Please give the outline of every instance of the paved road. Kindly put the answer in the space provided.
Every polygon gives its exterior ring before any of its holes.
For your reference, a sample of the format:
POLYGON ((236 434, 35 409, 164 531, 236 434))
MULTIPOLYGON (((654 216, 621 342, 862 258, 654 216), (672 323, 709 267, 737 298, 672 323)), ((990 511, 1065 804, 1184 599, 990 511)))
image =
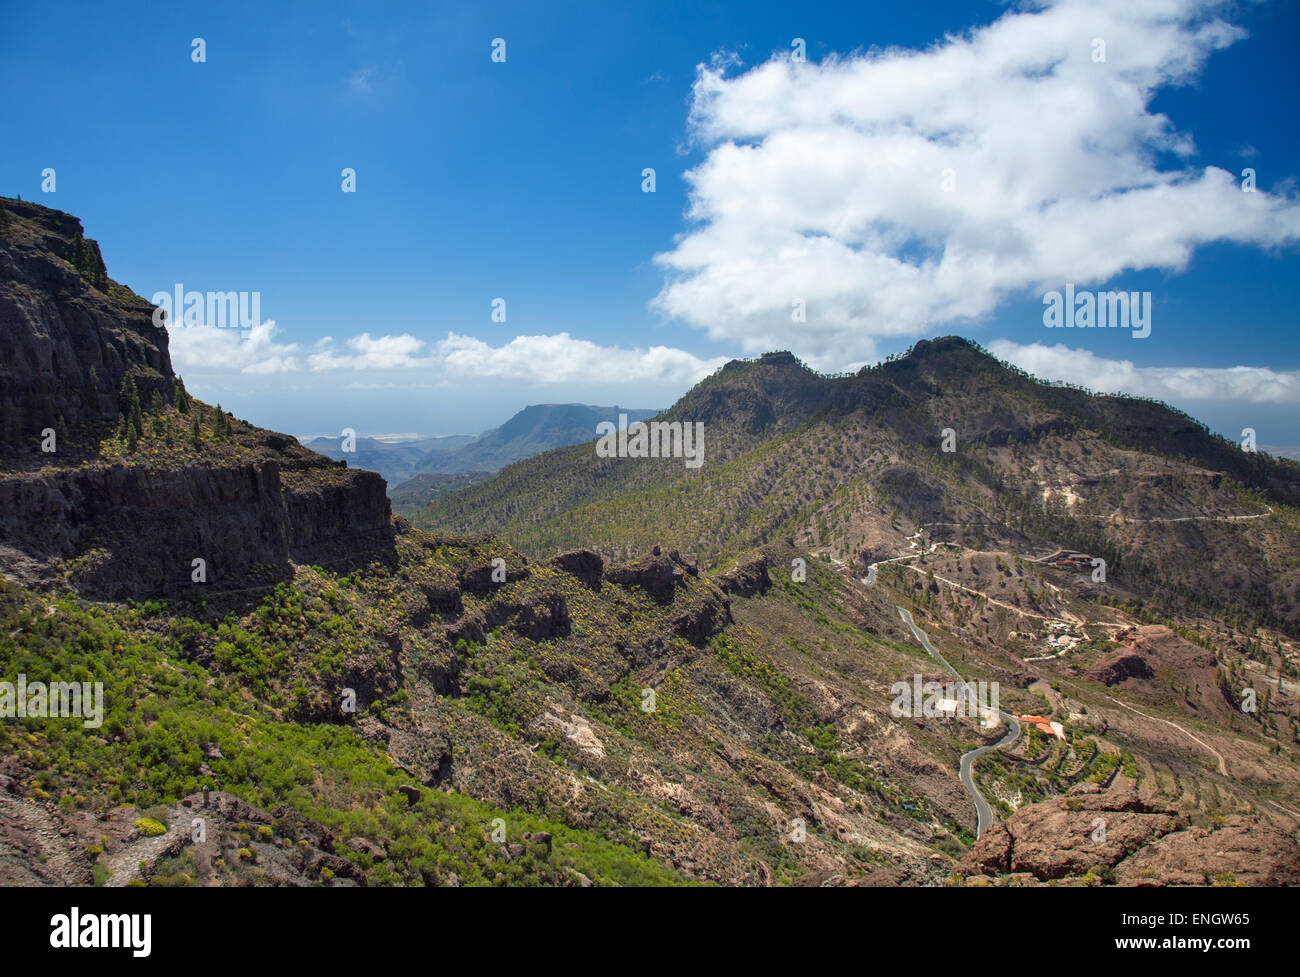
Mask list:
MULTIPOLYGON (((959 778, 974 804, 977 816, 977 839, 996 819, 994 813, 977 789, 973 780, 973 763, 986 753, 1014 742, 1021 734, 1021 726, 1013 715, 999 710, 999 714, 1008 724, 1008 733, 996 743, 976 748, 963 755, 960 760, 959 778)), ((901 606, 895 605, 901 617, 928 653, 941 663, 950 676, 959 681, 964 681, 954 668, 930 642, 926 633, 916 625, 910 612, 901 606)))
POLYGON ((997 743, 977 748, 963 755, 960 762, 959 775, 963 785, 974 801, 977 815, 977 839, 996 819, 995 815, 974 784, 972 774, 974 761, 986 753, 1012 743, 1019 737, 1021 730, 1018 720, 1013 716, 1003 713, 1009 728, 1007 734, 997 743))
POLYGON ((914 635, 926 650, 930 654, 940 662, 951 677, 958 681, 962 680, 960 675, 955 669, 930 642, 926 633, 917 626, 910 611, 900 606, 895 605, 904 621, 912 631, 914 635))

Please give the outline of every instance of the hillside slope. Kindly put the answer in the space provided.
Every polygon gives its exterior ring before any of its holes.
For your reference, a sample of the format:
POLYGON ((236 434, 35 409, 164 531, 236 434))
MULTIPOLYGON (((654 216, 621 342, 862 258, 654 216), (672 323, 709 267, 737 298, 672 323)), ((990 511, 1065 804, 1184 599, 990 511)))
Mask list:
MULTIPOLYGON (((918 449, 852 486, 847 447, 873 414, 839 402, 847 389, 779 355, 729 368, 694 392, 687 408, 707 415, 723 464, 656 485, 646 465, 606 470, 626 482, 602 500, 623 550, 656 527, 715 555, 711 567, 655 541, 619 560, 582 548, 538 560, 491 533, 428 532, 390 515, 379 475, 355 471, 188 396, 143 308, 86 256, 68 215, 17 204, 0 228, 0 331, 50 372, 7 401, 16 430, 0 451, 0 676, 10 683, 101 682, 102 715, 8 716, 0 727, 0 878, 29 884, 280 885, 946 884, 963 864, 977 831, 973 789, 1004 817, 1090 784, 1128 790, 1191 827, 1230 818, 1234 831, 1300 826, 1295 644, 1279 632, 1235 629, 1210 613, 1162 632, 1056 563, 911 532, 914 508, 997 507, 974 458, 945 464, 918 449), (896 713, 894 684, 946 679, 948 669, 1001 686, 1000 709, 1023 716, 1026 733, 1003 741, 1006 724, 896 713), (911 508, 856 519, 837 486, 888 487, 911 508), (831 479, 782 495, 817 448, 819 430, 831 479), (103 398, 60 386, 102 362, 115 391, 103 398), (181 830, 207 787, 216 801, 206 842, 181 830), (851 564, 868 544, 890 559, 868 583, 851 564), (672 521, 637 509, 656 491, 679 504, 672 521), (975 767, 974 789, 958 776, 972 748, 1003 743, 975 767), (1245 685, 1266 693, 1256 713, 1235 706, 1245 685), (56 412, 53 443, 39 427, 47 396, 56 412), (1032 715, 1056 718, 1062 738, 1039 732, 1032 715), (29 267, 45 267, 50 293, 30 284, 29 267), (678 492, 690 477, 727 492, 678 492), (815 503, 828 526, 796 524, 815 503), (1067 654, 1045 655, 1063 633, 1073 640, 1067 654), (921 482, 954 490, 920 499, 921 482)), ((1262 829, 1270 854, 1227 851, 1215 864, 1222 877, 1273 878, 1296 861, 1294 838, 1262 829)), ((1185 862, 1153 850, 1142 867, 1186 882, 1185 862)), ((1220 484, 1187 499, 1228 509, 1238 498, 1220 484)), ((1279 521, 1290 511, 1283 487, 1261 489, 1279 521)), ((1110 879, 1074 865, 1061 879, 1096 885, 1110 879)), ((981 860, 981 874, 1016 870, 998 855, 981 860)), ((567 449, 535 461, 543 468, 586 451, 567 449)), ((1020 540, 1042 531, 1034 525, 996 530, 1020 540)), ((901 409, 902 387, 871 388, 901 409)), ((544 487, 556 499, 573 488, 559 480, 544 487)))
POLYGON ((1036 553, 1072 547, 1106 559, 1110 578, 1127 589, 1122 596, 1161 612, 1185 610, 1211 600, 1242 619, 1293 630, 1300 615, 1299 464, 1237 449, 1187 416, 1158 403, 1043 384, 993 359, 963 339, 922 341, 907 355, 847 378, 821 378, 784 353, 728 365, 686 394, 663 418, 704 423, 705 465, 688 470, 679 459, 599 458, 592 443, 551 452, 509 467, 492 482, 437 499, 414 518, 417 524, 451 530, 501 532, 534 557, 581 545, 623 557, 659 541, 717 566, 736 553, 784 536, 862 567, 876 554, 896 555, 917 530, 950 542, 1036 553), (1215 560, 1186 560, 1188 549, 1215 554, 1215 560))

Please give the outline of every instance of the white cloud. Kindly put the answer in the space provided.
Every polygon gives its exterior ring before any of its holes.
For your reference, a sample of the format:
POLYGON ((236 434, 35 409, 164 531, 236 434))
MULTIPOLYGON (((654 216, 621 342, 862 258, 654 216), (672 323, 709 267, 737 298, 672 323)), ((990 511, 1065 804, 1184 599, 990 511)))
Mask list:
POLYGON ((519 336, 497 348, 474 338, 450 333, 435 346, 448 374, 506 379, 539 384, 579 381, 608 383, 641 382, 672 384, 693 384, 727 361, 727 357, 705 360, 681 350, 658 345, 646 349, 603 346, 562 333, 555 335, 519 336))
POLYGON ((316 350, 308 358, 309 367, 314 371, 338 369, 367 369, 380 370, 431 367, 437 363, 433 357, 422 355, 426 344, 410 334, 374 338, 367 332, 346 340, 345 344, 349 352, 338 352, 332 337, 323 337, 316 345, 316 350))
POLYGON ((1222 401, 1288 405, 1300 404, 1300 371, 1281 371, 1255 367, 1140 367, 1129 361, 1103 358, 1086 349, 1072 349, 1063 344, 1049 346, 1038 343, 1023 345, 1000 339, 989 343, 987 348, 996 357, 1017 366, 1042 379, 1061 380, 1086 387, 1098 393, 1124 393, 1177 403, 1222 401))
POLYGON ((273 319, 247 329, 221 328, 210 326, 184 326, 168 321, 169 350, 174 367, 182 374, 189 372, 204 374, 219 372, 234 372, 254 374, 288 372, 300 369, 297 359, 298 345, 275 342, 277 327, 273 319))
MULTIPOLYGON (((647 383, 689 387, 727 361, 726 357, 703 359, 685 351, 663 346, 627 349, 574 338, 569 334, 519 336, 497 347, 476 338, 449 332, 444 339, 430 343, 409 334, 373 336, 368 331, 340 343, 328 335, 317 341, 305 361, 311 372, 365 371, 365 378, 344 384, 347 389, 411 389, 432 386, 430 382, 392 379, 392 371, 416 371, 416 376, 431 374, 442 382, 494 379, 542 386, 564 384, 647 383)), ((169 327, 173 362, 182 374, 244 373, 253 374, 299 371, 299 345, 275 343, 276 323, 269 321, 249 330, 169 327)))
POLYGON ((786 53, 741 74, 731 74, 727 57, 697 69, 690 128, 708 156, 688 174, 691 227, 657 261, 669 277, 652 307, 755 351, 791 347, 823 369, 876 356, 876 338, 919 335, 940 325, 985 316, 1010 294, 1072 282, 1101 284, 1129 268, 1183 269, 1196 246, 1219 239, 1269 246, 1300 239, 1300 202, 1275 194, 1243 192, 1230 171, 1211 166, 1157 170, 1157 154, 1190 157, 1193 142, 1148 105, 1158 88, 1192 81, 1210 54, 1245 35, 1213 14, 1217 4, 1190 0, 1064 0, 1041 8, 1009 12, 993 24, 921 51, 892 49, 798 64, 786 53), (807 322, 792 322, 792 302, 806 302, 807 322), (1106 40, 1106 61, 1093 62, 1093 39, 1106 40), (955 191, 943 192, 945 170, 953 171, 955 191))

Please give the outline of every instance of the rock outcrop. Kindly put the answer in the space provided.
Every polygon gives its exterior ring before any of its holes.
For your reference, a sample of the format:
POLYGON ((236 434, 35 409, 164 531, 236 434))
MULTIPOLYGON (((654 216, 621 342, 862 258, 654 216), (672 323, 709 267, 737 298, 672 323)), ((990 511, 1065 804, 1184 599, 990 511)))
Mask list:
POLYGON ((6 348, 0 363, 0 443, 11 445, 27 441, 62 417, 67 424, 117 418, 117 394, 124 375, 131 372, 147 404, 155 389, 169 395, 173 376, 165 330, 152 323, 153 305, 107 277, 97 243, 85 238, 81 222, 76 217, 35 204, 4 198, 0 203, 8 217, 0 231, 0 333, 6 348))
POLYGON ((67 583, 86 596, 112 600, 173 596, 195 587, 199 559, 205 585, 226 590, 286 575, 288 562, 328 562, 391 545, 390 510, 382 478, 372 472, 356 471, 302 448, 291 438, 241 424, 239 437, 218 441, 202 452, 185 450, 183 437, 167 437, 160 451, 106 458, 94 446, 117 426, 121 379, 130 374, 143 405, 175 402, 179 387, 170 362, 167 331, 153 324, 151 304, 108 278, 95 243, 84 239, 78 219, 38 205, 4 200, 7 219, 0 229, 0 332, 9 351, 0 366, 0 569, 29 584, 67 583), (31 446, 43 428, 56 425, 62 433, 69 425, 81 435, 48 455, 31 446))
POLYGON ((590 549, 579 549, 555 555, 548 562, 550 566, 573 575, 589 586, 598 586, 603 572, 604 562, 600 554, 590 549))
POLYGON ((172 470, 117 464, 0 477, 0 569, 30 583, 50 583, 58 573, 83 594, 104 599, 174 596, 196 586, 194 560, 201 559, 206 584, 220 589, 255 582, 285 566, 287 561, 323 562, 388 543, 390 512, 382 478, 375 473, 317 467, 295 470, 286 478, 278 461, 268 459, 236 467, 192 467, 172 470))
POLYGON ((1205 827, 1194 827, 1157 839, 1120 864, 1115 871, 1120 884, 1144 886, 1157 885, 1200 885, 1211 883, 1257 886, 1294 886, 1300 883, 1300 844, 1285 832, 1256 818, 1232 815, 1205 827))
POLYGON ((624 587, 640 587, 659 603, 670 603, 676 587, 680 586, 688 566, 678 557, 677 561, 670 556, 663 555, 657 546, 654 551, 629 563, 605 568, 604 579, 624 587))
POLYGON ((722 590, 730 596, 750 597, 764 593, 771 587, 769 572, 771 562, 765 553, 740 562, 729 569, 719 577, 718 582, 722 590))
POLYGON ((1300 885, 1300 842, 1257 818, 1235 816, 1193 827, 1187 814, 1175 808, 1157 806, 1140 799, 1132 788, 1106 790, 1091 784, 1075 787, 1068 794, 1023 807, 1004 822, 991 826, 957 866, 957 874, 969 877, 1016 877, 1022 881, 1048 882, 1089 877, 1130 885, 1201 885, 1217 881, 1267 885, 1300 885))
POLYGON ((1083 677, 1088 680, 1098 682, 1108 686, 1113 686, 1129 678, 1150 678, 1153 674, 1149 665, 1142 655, 1131 649, 1122 649, 1099 661, 1086 671, 1083 677))

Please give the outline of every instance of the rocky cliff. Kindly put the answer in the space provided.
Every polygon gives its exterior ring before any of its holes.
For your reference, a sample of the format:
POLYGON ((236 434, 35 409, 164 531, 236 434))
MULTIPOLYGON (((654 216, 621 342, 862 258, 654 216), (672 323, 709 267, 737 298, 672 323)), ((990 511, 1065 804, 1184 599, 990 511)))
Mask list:
POLYGON ((0 329, 7 351, 0 363, 0 439, 10 445, 63 418, 70 423, 117 418, 116 392, 128 370, 133 373, 146 401, 156 388, 169 395, 173 374, 168 352, 166 330, 152 324, 153 307, 138 295, 108 278, 97 242, 85 238, 81 221, 70 215, 32 203, 2 198, 0 204, 6 214, 0 218, 0 329))
POLYGON ((10 353, 0 364, 0 571, 30 583, 65 582, 88 596, 117 599, 174 595, 200 584, 229 589, 283 575, 289 561, 322 563, 391 544, 390 511, 382 478, 305 450, 290 438, 247 425, 188 398, 171 367, 166 329, 154 326, 152 305, 108 277, 97 244, 86 239, 77 218, 34 204, 3 199, 0 220, 0 332, 10 353), (124 439, 119 390, 128 376, 144 408, 139 435, 124 439), (41 449, 42 430, 58 432, 53 451, 41 449))
POLYGON ((960 863, 957 871, 971 880, 1023 885, 1057 881, 1089 881, 1105 879, 1127 885, 1183 885, 1230 884, 1277 886, 1300 884, 1300 844, 1281 830, 1257 818, 1237 815, 1208 819, 1203 825, 1192 824, 1188 813, 1172 805, 1160 806, 1141 800, 1131 787, 1104 791, 1092 784, 1075 787, 1069 794, 1024 807, 1005 822, 992 825, 960 863))

